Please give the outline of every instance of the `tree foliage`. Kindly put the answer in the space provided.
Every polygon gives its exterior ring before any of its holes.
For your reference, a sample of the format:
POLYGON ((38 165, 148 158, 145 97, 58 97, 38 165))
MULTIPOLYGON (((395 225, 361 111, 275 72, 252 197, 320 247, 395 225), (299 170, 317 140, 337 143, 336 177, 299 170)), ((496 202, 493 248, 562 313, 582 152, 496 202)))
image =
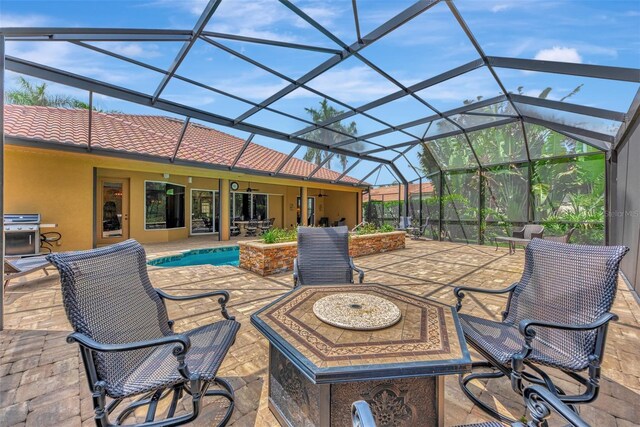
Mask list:
MULTIPOLYGON (((353 121, 345 125, 341 121, 337 121, 326 126, 326 128, 318 128, 308 133, 305 138, 328 146, 338 143, 346 139, 345 134, 353 136, 357 136, 357 125, 353 121)), ((320 103, 320 108, 317 109, 312 107, 304 109, 311 117, 314 123, 319 124, 344 113, 344 111, 335 109, 325 98, 320 103)), ((308 147, 304 156, 304 160, 320 165, 331 153, 318 148, 308 147)), ((346 155, 336 154, 343 171, 345 170, 349 159, 346 155)), ((328 160, 324 167, 331 168, 331 160, 328 160)))

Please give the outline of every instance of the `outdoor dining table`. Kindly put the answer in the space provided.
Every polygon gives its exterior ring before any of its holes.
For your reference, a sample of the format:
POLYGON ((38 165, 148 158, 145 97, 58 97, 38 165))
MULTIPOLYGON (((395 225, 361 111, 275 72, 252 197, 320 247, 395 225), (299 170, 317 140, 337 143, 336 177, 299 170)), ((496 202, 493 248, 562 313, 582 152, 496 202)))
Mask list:
POLYGON ((498 247, 498 243, 500 242, 504 243, 508 243, 509 247, 509 254, 515 254, 516 250, 516 245, 518 244, 524 246, 531 242, 531 239, 520 238, 514 237, 499 237, 494 238, 495 243, 497 251, 498 247))
POLYGON ((367 400, 380 425, 417 426, 442 426, 444 414, 444 376, 469 372, 471 361, 457 315, 453 308, 392 287, 372 283, 361 285, 344 285, 302 286, 291 291, 252 315, 251 322, 269 341, 268 406, 282 426, 351 426, 351 404, 358 400, 367 400), (373 312, 381 308, 367 305, 370 301, 381 301, 380 306, 389 311, 380 313, 381 320, 396 322, 383 329, 355 330, 344 326, 351 318, 358 320, 359 314, 351 315, 349 310, 373 312), (363 304, 351 303, 359 294, 363 304), (336 318, 330 317, 335 310, 336 318))

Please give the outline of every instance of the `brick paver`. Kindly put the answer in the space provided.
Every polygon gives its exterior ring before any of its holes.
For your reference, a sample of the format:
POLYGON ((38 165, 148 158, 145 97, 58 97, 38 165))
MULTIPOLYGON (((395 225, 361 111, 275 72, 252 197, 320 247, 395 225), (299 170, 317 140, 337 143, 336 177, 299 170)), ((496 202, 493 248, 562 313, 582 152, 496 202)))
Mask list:
MULTIPOLYGON (((7 290, 5 304, 5 330, 0 333, 0 424, 36 426, 93 426, 91 400, 76 345, 66 344, 65 339, 70 330, 61 302, 61 293, 57 274, 46 277, 40 272, 11 282, 7 290)), ((267 408, 267 342, 250 324, 248 316, 292 287, 291 274, 263 277, 232 267, 196 266, 165 269, 152 266, 149 271, 153 284, 173 294, 185 294, 225 288, 231 292, 230 310, 242 324, 236 341, 219 372, 232 383, 236 391, 236 407, 230 426, 272 426, 278 424, 267 408)), ((456 302, 451 291, 457 283, 496 289, 503 288, 518 280, 523 267, 523 252, 509 256, 504 248, 497 252, 490 247, 439 242, 407 240, 407 248, 389 253, 358 258, 356 264, 366 271, 366 282, 379 282, 450 305, 456 302)), ((640 309, 635 297, 621 279, 614 309, 621 319, 610 327, 608 346, 604 362, 601 395, 594 403, 580 407, 582 416, 594 426, 626 427, 640 424, 640 309)), ((176 320, 176 330, 182 330, 206 324, 220 318, 217 302, 212 299, 169 304, 170 317, 176 320)), ((446 426, 487 420, 485 415, 471 404, 460 390, 455 376, 446 379, 446 426)), ((512 392, 508 383, 500 379, 476 384, 482 397, 516 418, 525 413, 519 396, 512 392)), ((466 297, 464 310, 477 315, 498 317, 506 301, 503 297, 477 294, 466 297)), ((197 247, 219 245, 200 238, 177 243, 146 246, 150 256, 197 247)), ((208 403, 195 425, 211 425, 220 416, 216 405, 208 403)), ((571 390, 576 388, 558 378, 559 384, 571 390)))

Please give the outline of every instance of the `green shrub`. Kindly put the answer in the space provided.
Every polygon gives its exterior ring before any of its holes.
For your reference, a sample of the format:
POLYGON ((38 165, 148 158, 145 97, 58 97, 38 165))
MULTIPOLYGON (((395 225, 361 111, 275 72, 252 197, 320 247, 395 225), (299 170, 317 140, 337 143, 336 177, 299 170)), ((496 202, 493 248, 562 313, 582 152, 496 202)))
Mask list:
POLYGON ((380 233, 385 233, 395 231, 394 227, 388 224, 384 224, 379 228, 374 225, 376 224, 369 223, 365 223, 356 230, 356 235, 364 235, 380 233))
POLYGON ((297 229, 287 230, 278 228, 274 228, 267 231, 260 236, 261 240, 266 244, 270 244, 295 241, 297 240, 297 229))

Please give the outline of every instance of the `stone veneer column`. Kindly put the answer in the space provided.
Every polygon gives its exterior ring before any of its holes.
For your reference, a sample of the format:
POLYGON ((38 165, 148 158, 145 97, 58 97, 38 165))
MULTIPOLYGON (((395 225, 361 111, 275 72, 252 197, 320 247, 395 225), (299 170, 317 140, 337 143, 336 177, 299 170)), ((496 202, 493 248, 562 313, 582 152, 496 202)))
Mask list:
POLYGON ((299 225, 306 226, 307 226, 308 218, 308 211, 307 207, 308 207, 307 203, 308 195, 308 191, 307 187, 301 187, 301 224, 299 225))
POLYGON ((229 179, 221 179, 220 192, 220 205, 221 209, 220 224, 220 231, 221 240, 226 241, 230 239, 230 194, 229 179))

